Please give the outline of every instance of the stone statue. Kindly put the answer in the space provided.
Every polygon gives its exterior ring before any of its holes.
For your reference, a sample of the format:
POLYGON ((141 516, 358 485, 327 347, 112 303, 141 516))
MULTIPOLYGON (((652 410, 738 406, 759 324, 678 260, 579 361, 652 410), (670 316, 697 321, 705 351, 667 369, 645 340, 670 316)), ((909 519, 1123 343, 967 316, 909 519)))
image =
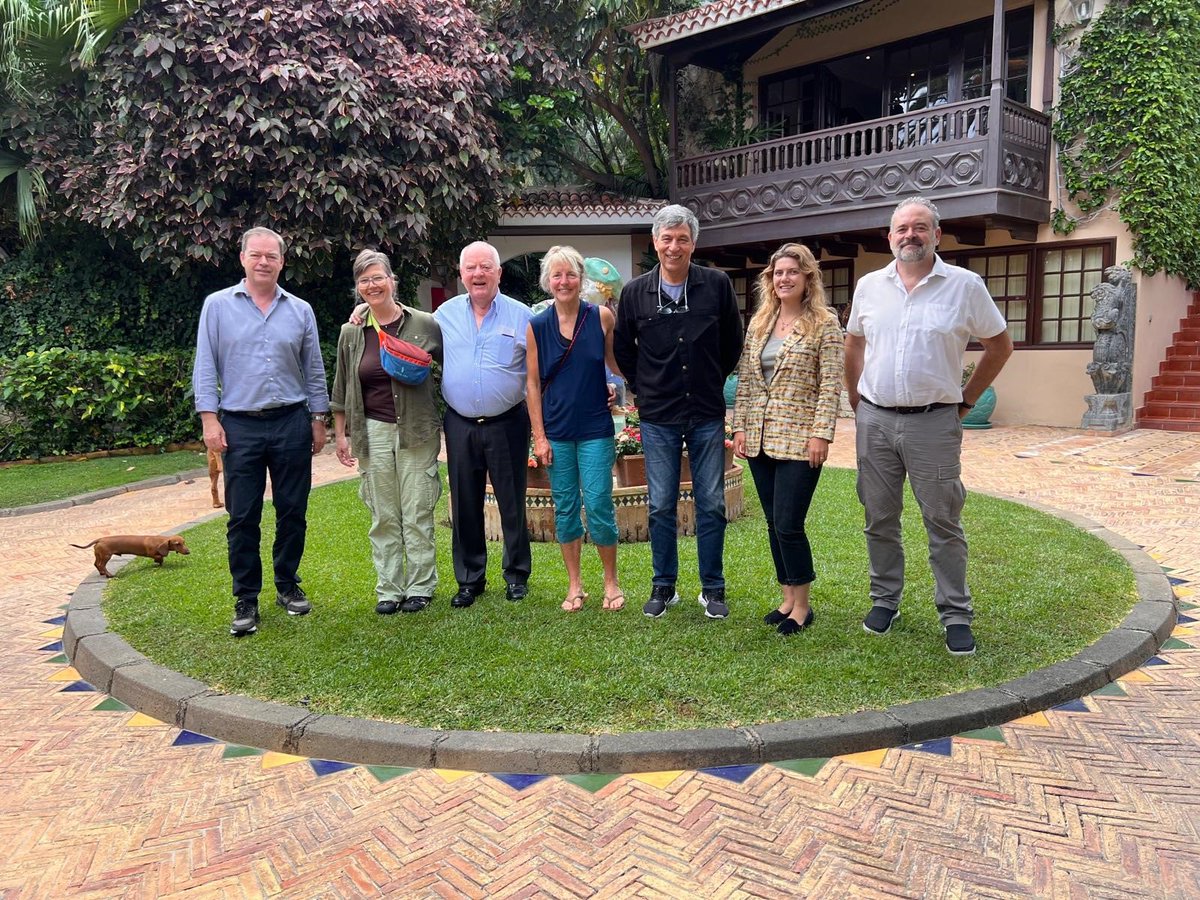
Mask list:
POLYGON ((1127 429, 1132 423, 1132 370, 1136 301, 1136 291, 1130 270, 1121 266, 1112 266, 1105 270, 1105 279, 1090 292, 1094 302, 1092 321, 1096 331, 1092 362, 1088 364, 1087 371, 1093 382, 1096 394, 1084 396, 1089 408, 1083 418, 1082 427, 1114 431, 1127 429))

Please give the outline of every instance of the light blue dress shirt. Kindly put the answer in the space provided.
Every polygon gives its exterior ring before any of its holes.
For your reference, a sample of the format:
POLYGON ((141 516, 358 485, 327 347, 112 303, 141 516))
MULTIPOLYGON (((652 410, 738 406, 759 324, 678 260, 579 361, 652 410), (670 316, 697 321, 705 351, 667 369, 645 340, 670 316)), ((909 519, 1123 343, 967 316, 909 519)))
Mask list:
POLYGON ((314 312, 307 302, 277 287, 276 295, 265 315, 257 308, 243 282, 207 296, 200 316, 193 379, 195 405, 197 412, 236 411, 257 411, 306 401, 313 413, 329 412, 329 401, 314 312))
POLYGON ((532 312, 526 305, 499 293, 478 327, 468 294, 461 294, 445 302, 433 314, 441 327, 444 354, 442 391, 447 404, 460 415, 469 418, 497 416, 524 401, 526 381, 526 346, 527 328, 532 312))

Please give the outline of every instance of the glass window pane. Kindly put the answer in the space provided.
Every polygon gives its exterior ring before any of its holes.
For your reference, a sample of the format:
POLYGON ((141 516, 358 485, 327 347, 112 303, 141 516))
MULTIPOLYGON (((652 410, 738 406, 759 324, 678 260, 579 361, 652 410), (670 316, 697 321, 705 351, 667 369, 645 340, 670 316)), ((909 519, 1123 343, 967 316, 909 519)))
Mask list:
POLYGON ((1006 271, 1006 257, 1002 256, 994 256, 988 258, 987 270, 989 275, 1003 275, 1006 271))
POLYGON ((986 274, 987 266, 988 261, 986 257, 972 257, 967 260, 967 268, 981 276, 986 274))
POLYGON ((1045 264, 1044 268, 1046 272, 1056 272, 1061 271, 1062 261, 1062 255, 1061 251, 1048 251, 1045 256, 1045 264))
POLYGON ((1063 256, 1063 267, 1064 271, 1078 271, 1082 269, 1082 251, 1079 247, 1066 250, 1063 256))
POLYGON ((1062 293, 1065 295, 1077 295, 1082 293, 1081 275, 1077 272, 1069 272, 1063 275, 1063 282, 1062 293))
POLYGON ((1078 319, 1080 311, 1080 298, 1077 296, 1068 296, 1063 298, 1062 305, 1062 313, 1061 318, 1066 319, 1078 319))
POLYGON ((1009 257, 1009 274, 1018 275, 1027 273, 1027 256, 1024 254, 1017 254, 1009 257))
POLYGON ((1064 320, 1061 324, 1060 340, 1064 342, 1073 342, 1079 340, 1079 327, 1080 323, 1076 320, 1064 320))
POLYGON ((989 278, 987 281, 987 288, 989 292, 993 297, 1004 296, 1006 283, 1003 277, 997 278, 989 278))
POLYGON ((1043 322, 1041 343, 1053 343, 1058 342, 1058 336, 1059 332, 1058 325, 1056 321, 1043 322))
POLYGON ((1016 343, 1021 343, 1026 341, 1026 324, 1024 320, 1018 321, 1010 321, 1008 325, 1008 329, 1011 339, 1016 343))
POLYGON ((1088 293, 1100 283, 1103 274, 1098 270, 1094 271, 1088 271, 1083 274, 1082 284, 1084 293, 1088 293))
POLYGON ((1061 293, 1061 276, 1057 275, 1045 275, 1043 281, 1043 294, 1047 297, 1058 297, 1061 293))
POLYGON ((1085 266, 1089 269, 1101 269, 1103 265, 1103 249, 1099 247, 1090 247, 1085 250, 1084 260, 1085 266))
POLYGON ((1094 342, 1096 338, 1096 331, 1089 317, 1083 320, 1082 325, 1082 330, 1080 340, 1088 342, 1094 342))
POLYGON ((1059 298, 1048 295, 1045 299, 1043 305, 1043 319, 1058 319, 1060 316, 1060 302, 1059 298))
POLYGON ((1008 280, 1008 293, 1011 295, 1025 295, 1027 288, 1027 281, 1026 276, 1022 275, 1018 277, 1010 277, 1008 280))
POLYGON ((1008 305, 1009 318, 1010 322, 1018 319, 1023 322, 1028 317, 1028 301, 1020 300, 1015 301, 1010 301, 1008 305))

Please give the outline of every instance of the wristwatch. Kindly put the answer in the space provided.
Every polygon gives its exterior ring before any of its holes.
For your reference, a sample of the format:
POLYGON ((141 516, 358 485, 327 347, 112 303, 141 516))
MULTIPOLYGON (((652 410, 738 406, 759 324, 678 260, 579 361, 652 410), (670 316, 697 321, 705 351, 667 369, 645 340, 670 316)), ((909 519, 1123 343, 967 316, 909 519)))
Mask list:
POLYGON ((974 404, 966 402, 967 401, 963 400, 958 403, 958 407, 963 409, 970 410, 974 408, 974 404))

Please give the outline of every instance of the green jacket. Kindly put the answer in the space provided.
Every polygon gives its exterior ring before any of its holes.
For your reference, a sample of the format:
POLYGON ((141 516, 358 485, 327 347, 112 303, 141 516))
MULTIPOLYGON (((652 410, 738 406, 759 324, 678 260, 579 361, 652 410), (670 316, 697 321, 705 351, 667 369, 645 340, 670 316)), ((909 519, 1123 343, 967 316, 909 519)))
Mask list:
MULTIPOLYGON (((331 400, 331 410, 345 413, 352 455, 362 461, 368 457, 365 411, 361 384, 358 373, 365 346, 364 330, 370 325, 359 326, 348 323, 342 326, 338 343, 335 375, 331 400)), ((400 447, 404 449, 424 444, 438 432, 440 423, 437 411, 435 378, 431 375, 422 385, 410 386, 392 379, 392 392, 400 434, 400 447)), ((428 351, 440 365, 442 359, 441 329, 432 315, 402 305, 404 315, 398 333, 399 337, 428 351)))

